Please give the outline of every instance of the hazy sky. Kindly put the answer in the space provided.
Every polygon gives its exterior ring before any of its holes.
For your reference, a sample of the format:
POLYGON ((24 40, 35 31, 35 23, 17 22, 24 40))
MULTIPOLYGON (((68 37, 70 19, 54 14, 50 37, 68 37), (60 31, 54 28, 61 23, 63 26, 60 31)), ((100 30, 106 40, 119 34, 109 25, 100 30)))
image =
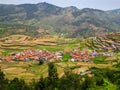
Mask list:
POLYGON ((92 8, 106 10, 116 9, 120 8, 120 0, 0 0, 0 4, 17 4, 30 3, 34 3, 34 4, 42 2, 46 2, 59 6, 64 7, 71 6, 75 6, 81 9, 82 8, 92 8))

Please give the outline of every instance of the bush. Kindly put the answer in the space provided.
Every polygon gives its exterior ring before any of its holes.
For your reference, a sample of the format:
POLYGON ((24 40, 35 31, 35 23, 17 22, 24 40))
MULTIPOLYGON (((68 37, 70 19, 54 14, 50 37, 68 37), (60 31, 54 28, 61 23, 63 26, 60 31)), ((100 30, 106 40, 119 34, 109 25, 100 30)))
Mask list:
POLYGON ((43 60, 39 60, 39 65, 41 65, 45 62, 43 60))

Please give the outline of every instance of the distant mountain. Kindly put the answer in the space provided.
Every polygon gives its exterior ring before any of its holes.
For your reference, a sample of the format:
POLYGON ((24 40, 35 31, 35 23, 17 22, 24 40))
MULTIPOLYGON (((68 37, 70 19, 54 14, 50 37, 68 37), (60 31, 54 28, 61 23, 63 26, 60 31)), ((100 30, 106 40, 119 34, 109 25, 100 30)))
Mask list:
POLYGON ((117 14, 120 14, 120 9, 116 9, 114 10, 110 10, 109 12, 117 14))
POLYGON ((107 32, 119 32, 120 30, 120 9, 113 10, 109 11, 104 11, 96 9, 85 8, 83 9, 79 9, 73 6, 63 8, 44 2, 42 3, 34 4, 30 4, 12 5, 0 5, 0 29, 2 32, 0 33, 2 37, 6 35, 17 34, 22 34, 35 36, 39 36, 41 35, 41 31, 39 30, 43 30, 45 35, 46 34, 54 34, 58 35, 62 34, 66 37, 87 37, 96 35, 100 34, 104 34, 107 32))
POLYGON ((4 4, 0 4, 0 6, 4 6, 4 4))
POLYGON ((0 6, 10 6, 14 4, 12 4, 0 4, 0 6))

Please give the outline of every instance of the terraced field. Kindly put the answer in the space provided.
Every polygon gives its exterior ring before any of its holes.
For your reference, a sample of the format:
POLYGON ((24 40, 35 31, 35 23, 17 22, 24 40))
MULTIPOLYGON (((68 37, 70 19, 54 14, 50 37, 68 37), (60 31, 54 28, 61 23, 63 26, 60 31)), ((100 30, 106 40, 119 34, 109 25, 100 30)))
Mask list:
MULTIPOLYGON (((38 62, 36 61, 32 61, 28 62, 1 62, 0 64, 2 71, 7 75, 5 76, 9 79, 14 79, 12 78, 17 77, 23 79, 28 82, 30 82, 32 79, 39 80, 39 79, 41 75, 45 77, 47 77, 48 73, 48 67, 47 63, 42 65, 38 65, 38 62)), ((90 70, 88 69, 92 67, 103 68, 108 68, 115 69, 115 68, 111 66, 114 64, 96 64, 92 63, 80 62, 56 62, 55 65, 56 65, 59 76, 60 77, 64 74, 64 70, 67 66, 67 68, 71 68, 72 71, 76 73, 78 73, 85 70, 90 70)))
MULTIPOLYGON (((56 36, 48 36, 37 38, 33 38, 28 36, 20 35, 15 35, 3 38, 0 39, 0 56, 8 56, 14 53, 22 51, 26 49, 34 48, 35 49, 39 49, 43 50, 44 49, 54 51, 58 51, 62 50, 66 51, 70 51, 74 49, 87 49, 92 50, 94 49, 100 52, 114 52, 120 49, 119 46, 120 40, 119 42, 120 33, 113 33, 108 35, 100 37, 96 37, 87 39, 70 39, 60 38, 56 36), (111 37, 112 35, 112 39, 111 37)), ((38 61, 22 62, 5 62, 4 61, 0 62, 0 64, 1 70, 5 72, 6 76, 8 79, 12 79, 15 77, 21 78, 28 82, 29 82, 33 79, 38 80, 42 74, 45 78, 48 74, 48 68, 47 63, 46 63, 42 65, 38 65, 38 61)), ((55 64, 57 68, 59 76, 60 78, 64 73, 64 69, 67 67, 71 69, 74 72, 78 73, 84 70, 88 70, 92 67, 104 68, 117 69, 113 67, 112 66, 117 63, 116 60, 120 58, 120 56, 116 55, 115 56, 109 57, 97 57, 91 62, 67 62, 65 61, 55 62, 55 64)), ((114 54, 118 54, 120 53, 116 53, 114 54)))
POLYGON ((100 36, 89 38, 86 43, 87 46, 93 49, 94 49, 98 50, 98 47, 100 52, 101 51, 105 51, 112 52, 120 50, 120 33, 111 33, 111 34, 100 36))
POLYGON ((75 39, 70 39, 60 38, 57 36, 48 36, 48 35, 43 37, 35 38, 29 36, 21 35, 14 35, 10 36, 3 38, 0 39, 0 56, 4 56, 5 55, 3 53, 7 54, 5 56, 7 55, 11 55, 9 54, 21 51, 28 49, 40 49, 44 50, 43 49, 55 51, 64 50, 71 50, 75 48, 79 48, 80 44, 79 40, 75 39))

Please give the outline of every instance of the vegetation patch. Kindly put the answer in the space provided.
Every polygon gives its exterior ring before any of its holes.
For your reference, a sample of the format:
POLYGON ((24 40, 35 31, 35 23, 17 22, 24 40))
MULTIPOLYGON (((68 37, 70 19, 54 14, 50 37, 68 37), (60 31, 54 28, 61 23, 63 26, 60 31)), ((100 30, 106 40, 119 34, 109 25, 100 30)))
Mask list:
POLYGON ((104 56, 98 56, 95 58, 90 59, 96 64, 107 64, 108 62, 104 60, 108 57, 104 56))
POLYGON ((70 60, 71 56, 70 57, 70 53, 65 53, 63 56, 63 61, 67 61, 70 60))

